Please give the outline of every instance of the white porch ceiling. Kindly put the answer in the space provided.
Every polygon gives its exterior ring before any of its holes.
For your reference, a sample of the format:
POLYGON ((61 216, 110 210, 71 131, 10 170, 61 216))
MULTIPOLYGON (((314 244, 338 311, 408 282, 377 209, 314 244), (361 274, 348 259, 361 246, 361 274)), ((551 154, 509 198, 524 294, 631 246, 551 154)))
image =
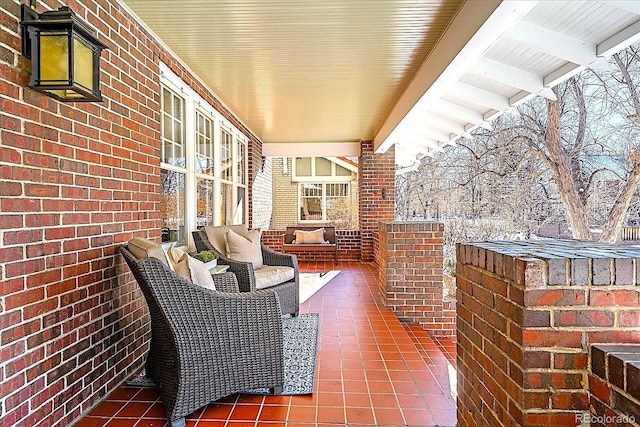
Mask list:
POLYGON ((604 58, 638 40, 640 32, 640 1, 586 0, 562 1, 482 0, 326 0, 322 2, 245 0, 212 1, 204 0, 120 0, 180 58, 263 142, 265 155, 357 155, 360 139, 374 139, 376 148, 382 151, 396 143, 399 164, 411 164, 418 155, 429 154, 533 95, 551 96, 550 87, 589 66, 601 66, 604 58))

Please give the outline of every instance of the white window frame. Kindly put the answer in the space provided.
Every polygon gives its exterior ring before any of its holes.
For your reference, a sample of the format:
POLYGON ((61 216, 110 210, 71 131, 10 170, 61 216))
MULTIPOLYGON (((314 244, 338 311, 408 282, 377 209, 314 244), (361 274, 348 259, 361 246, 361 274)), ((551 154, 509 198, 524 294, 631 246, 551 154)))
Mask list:
MULTIPOLYGON (((238 203, 238 187, 245 189, 245 200, 242 215, 234 215, 232 219, 244 217, 247 222, 249 217, 248 200, 248 144, 249 138, 243 134, 229 121, 217 111, 184 82, 181 78, 171 71, 167 65, 160 62, 160 79, 161 87, 166 87, 183 98, 184 102, 184 140, 185 168, 179 168, 161 161, 161 169, 175 170, 186 174, 185 179, 186 184, 185 193, 185 229, 188 245, 192 246, 191 232, 197 228, 197 178, 211 179, 210 175, 197 172, 196 163, 197 159, 196 148, 197 141, 196 128, 196 116, 200 113, 212 121, 213 153, 214 157, 213 186, 214 197, 213 206, 213 225, 221 225, 223 220, 220 210, 222 181, 232 184, 232 198, 231 202, 234 210, 238 203), (232 137, 231 144, 231 162, 234 168, 234 174, 229 181, 223 181, 221 163, 221 141, 222 129, 230 133, 232 137), (239 141, 243 141, 246 149, 243 165, 244 176, 242 180, 235 175, 238 152, 237 145, 239 141)), ((160 112, 162 117, 162 105, 160 105, 160 112)))
POLYGON ((340 196, 348 200, 351 196, 351 186, 350 182, 342 181, 327 181, 323 182, 319 181, 305 181, 303 182, 299 182, 297 186, 297 214, 298 222, 303 223, 323 223, 332 222, 333 220, 327 218, 327 198, 335 198, 335 196, 327 197, 327 185, 341 184, 346 186, 346 196, 340 196), (302 199, 303 200, 302 192, 305 185, 312 185, 310 184, 321 186, 322 193, 321 200, 322 219, 301 219, 301 211, 303 207, 302 199))
POLYGON ((308 182, 312 183, 325 182, 350 182, 355 180, 354 173, 349 176, 338 176, 336 173, 336 168, 337 164, 335 159, 330 157, 324 157, 331 162, 331 175, 316 175, 315 170, 315 161, 316 157, 311 157, 311 176, 297 176, 297 158, 302 157, 301 155, 296 157, 292 157, 292 182, 308 182))

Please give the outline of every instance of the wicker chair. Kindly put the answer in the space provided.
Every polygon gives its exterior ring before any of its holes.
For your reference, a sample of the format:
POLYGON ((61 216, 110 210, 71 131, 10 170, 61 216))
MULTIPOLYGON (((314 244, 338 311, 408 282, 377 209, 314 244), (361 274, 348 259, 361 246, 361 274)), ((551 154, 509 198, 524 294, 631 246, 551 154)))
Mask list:
MULTIPOLYGON (((277 293, 283 314, 290 314, 295 317, 299 314, 299 271, 297 257, 293 255, 276 252, 261 244, 263 261, 266 266, 285 266, 294 268, 294 278, 267 288, 273 290, 277 293)), ((224 243, 218 242, 211 242, 204 227, 192 233, 197 251, 213 250, 219 255, 218 264, 229 265, 229 271, 233 272, 237 278, 240 292, 251 292, 256 290, 256 279, 252 263, 232 260, 225 256, 224 243)), ((225 231, 233 230, 242 235, 248 230, 243 224, 235 226, 224 226, 210 227, 223 237, 225 231)))
POLYGON ((146 362, 146 374, 153 379, 159 388, 166 413, 172 427, 185 426, 185 416, 214 401, 240 391, 267 387, 275 394, 281 393, 284 380, 282 315, 276 294, 268 290, 239 294, 235 277, 231 272, 213 275, 217 291, 209 290, 193 284, 179 276, 156 258, 138 259, 124 246, 120 250, 139 284, 149 307, 151 318, 151 343, 146 362))

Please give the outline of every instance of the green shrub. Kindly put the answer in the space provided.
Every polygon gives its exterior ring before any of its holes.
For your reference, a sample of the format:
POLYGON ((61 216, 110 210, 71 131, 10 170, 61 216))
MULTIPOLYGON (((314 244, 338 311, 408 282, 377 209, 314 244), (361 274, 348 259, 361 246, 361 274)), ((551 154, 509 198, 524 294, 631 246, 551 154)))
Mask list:
POLYGON ((194 258, 206 263, 207 262, 212 261, 218 258, 218 254, 214 251, 203 251, 194 255, 194 258))

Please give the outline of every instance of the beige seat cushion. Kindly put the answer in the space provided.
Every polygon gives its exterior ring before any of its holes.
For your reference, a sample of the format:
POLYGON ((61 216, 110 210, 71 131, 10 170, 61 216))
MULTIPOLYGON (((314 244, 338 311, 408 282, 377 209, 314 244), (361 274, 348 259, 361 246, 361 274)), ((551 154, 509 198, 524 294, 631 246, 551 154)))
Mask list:
POLYGON ((137 258, 141 260, 151 258, 155 258, 159 260, 168 267, 173 269, 162 246, 149 240, 139 237, 135 237, 130 240, 129 241, 127 246, 129 251, 137 258))
POLYGON ((231 230, 238 234, 242 236, 246 235, 248 231, 246 225, 236 225, 228 226, 208 226, 204 228, 205 233, 209 241, 218 252, 222 255, 227 256, 226 244, 225 237, 227 233, 231 230))
POLYGON ((236 261, 251 262, 255 270, 263 267, 263 261, 260 234, 260 230, 253 230, 248 232, 244 235, 240 235, 233 230, 229 230, 225 236, 227 257, 236 261))
POLYGON ((256 289, 264 289, 294 279, 294 270, 292 267, 284 266, 265 266, 256 270, 255 271, 256 289))
POLYGON ((321 244, 325 242, 325 237, 324 239, 325 232, 325 228, 320 228, 312 231, 296 230, 294 231, 295 238, 294 243, 299 244, 321 244))

